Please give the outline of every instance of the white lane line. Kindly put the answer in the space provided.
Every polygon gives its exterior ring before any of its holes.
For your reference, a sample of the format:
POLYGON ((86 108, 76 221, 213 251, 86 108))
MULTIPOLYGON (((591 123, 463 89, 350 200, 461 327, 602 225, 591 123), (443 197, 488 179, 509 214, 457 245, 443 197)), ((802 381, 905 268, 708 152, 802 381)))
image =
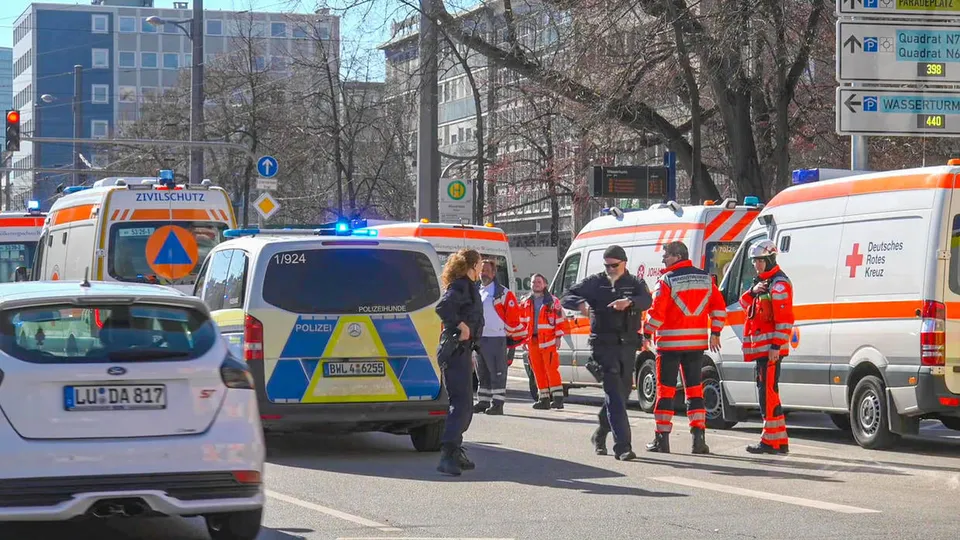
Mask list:
POLYGON ((448 538, 426 537, 338 537, 337 540, 516 540, 513 538, 474 538, 462 537, 448 538))
POLYGON ((265 493, 268 497, 295 505, 366 527, 375 528, 384 532, 400 532, 401 529, 376 522, 368 519, 353 515, 320 505, 266 489, 265 493))
POLYGON ((706 482, 680 477, 653 477, 648 479, 690 487, 709 490, 736 495, 761 499, 848 514, 880 513, 879 509, 875 510, 855 507, 815 500, 782 495, 773 493, 752 490, 725 485, 706 482))
POLYGON ((508 375, 507 379, 510 380, 518 381, 522 382, 529 383, 529 379, 525 377, 510 376, 508 375))

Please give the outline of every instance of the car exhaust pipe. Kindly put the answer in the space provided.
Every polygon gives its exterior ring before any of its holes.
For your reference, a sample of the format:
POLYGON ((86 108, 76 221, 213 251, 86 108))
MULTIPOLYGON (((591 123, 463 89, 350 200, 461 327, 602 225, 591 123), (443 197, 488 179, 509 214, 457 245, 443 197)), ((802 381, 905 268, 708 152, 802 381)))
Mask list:
POLYGON ((135 502, 124 506, 124 515, 129 517, 133 517, 140 516, 147 513, 147 508, 143 503, 135 502))
POLYGON ((112 503, 101 503, 94 506, 92 512, 91 512, 93 516, 99 519, 105 519, 113 517, 121 516, 126 514, 123 505, 112 503))

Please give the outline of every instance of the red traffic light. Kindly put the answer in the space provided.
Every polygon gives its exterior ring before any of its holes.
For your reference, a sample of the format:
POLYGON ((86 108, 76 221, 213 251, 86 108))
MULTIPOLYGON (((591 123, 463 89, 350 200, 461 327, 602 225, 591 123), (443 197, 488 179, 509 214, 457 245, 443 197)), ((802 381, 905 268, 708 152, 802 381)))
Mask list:
POLYGON ((9 123, 18 123, 20 120, 20 115, 19 111, 13 110, 7 113, 6 120, 9 123))

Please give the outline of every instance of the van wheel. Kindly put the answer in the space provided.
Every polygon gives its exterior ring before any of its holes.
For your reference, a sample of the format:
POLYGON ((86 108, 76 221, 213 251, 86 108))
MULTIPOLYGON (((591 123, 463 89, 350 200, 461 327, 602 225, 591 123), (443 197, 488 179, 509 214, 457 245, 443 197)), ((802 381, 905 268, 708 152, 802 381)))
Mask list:
POLYGON ((722 390, 718 373, 715 367, 710 365, 702 367, 701 376, 705 408, 706 412, 706 423, 707 427, 715 429, 731 429, 739 422, 731 421, 725 421, 723 417, 722 400, 722 390))
POLYGON ((847 414, 828 414, 831 420, 838 429, 845 431, 851 431, 851 425, 850 416, 847 414))
POLYGON ((410 430, 410 435, 413 445, 418 452, 436 452, 440 450, 442 433, 446 423, 442 421, 428 424, 410 430))
POLYGON ((948 429, 960 431, 960 417, 941 416, 939 418, 942 424, 948 429))
POLYGON ((656 393, 656 365, 654 359, 648 358, 641 363, 635 374, 635 384, 637 388, 639 405, 642 411, 648 413, 652 413, 655 407, 656 393))
POLYGON ((212 540, 255 540, 260 533, 262 517, 262 507, 261 509, 209 515, 204 516, 209 534, 212 540))
POLYGON ((900 436, 890 431, 889 427, 887 405, 884 388, 882 380, 872 374, 862 378, 855 387, 850 407, 850 420, 852 433, 859 446, 870 449, 882 449, 891 447, 899 441, 900 436))

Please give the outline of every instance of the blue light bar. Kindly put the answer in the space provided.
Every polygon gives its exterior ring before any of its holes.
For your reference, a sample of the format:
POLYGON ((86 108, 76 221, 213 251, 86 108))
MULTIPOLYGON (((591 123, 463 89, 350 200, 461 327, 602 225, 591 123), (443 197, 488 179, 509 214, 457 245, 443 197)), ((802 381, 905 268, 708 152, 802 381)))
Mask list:
POLYGON ((359 236, 374 237, 378 236, 378 230, 374 229, 355 229, 352 234, 355 236, 359 236))
POLYGON ((65 194, 69 194, 81 191, 88 189, 92 186, 72 186, 64 188, 63 193, 65 194))
POLYGON ((173 182, 175 178, 173 170, 160 170, 158 177, 162 181, 169 182, 173 182))
POLYGON ((40 201, 36 200, 32 200, 27 202, 27 210, 30 212, 39 212, 40 210, 40 201))
POLYGON ((250 235, 255 235, 260 233, 260 228, 252 228, 250 229, 228 229, 223 232, 224 237, 233 238, 250 235))
POLYGON ((819 169, 799 169, 792 172, 792 184, 795 185, 817 182, 820 180, 819 169))
POLYGON ((746 206, 757 206, 761 203, 760 202, 759 198, 755 196, 745 196, 744 199, 743 204, 746 206))

